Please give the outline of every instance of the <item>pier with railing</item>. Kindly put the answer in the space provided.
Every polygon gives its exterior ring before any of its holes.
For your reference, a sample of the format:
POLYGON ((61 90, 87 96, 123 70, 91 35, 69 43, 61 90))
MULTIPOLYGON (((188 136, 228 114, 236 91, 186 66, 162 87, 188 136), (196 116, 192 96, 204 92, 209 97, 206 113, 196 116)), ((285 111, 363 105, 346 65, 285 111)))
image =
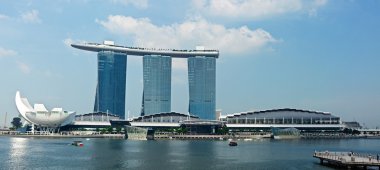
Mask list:
POLYGON ((330 165, 335 166, 344 167, 348 169, 355 168, 361 168, 366 169, 370 167, 376 167, 380 169, 380 165, 379 156, 378 154, 360 153, 350 152, 333 152, 325 151, 319 152, 315 151, 313 157, 317 158, 320 160, 320 164, 330 165))

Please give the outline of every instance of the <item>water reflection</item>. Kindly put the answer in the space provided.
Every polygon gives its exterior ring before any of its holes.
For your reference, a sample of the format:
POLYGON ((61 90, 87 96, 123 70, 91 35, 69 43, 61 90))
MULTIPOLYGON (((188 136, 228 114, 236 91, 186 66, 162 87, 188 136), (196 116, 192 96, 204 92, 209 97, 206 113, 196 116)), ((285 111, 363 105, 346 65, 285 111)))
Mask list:
MULTIPOLYGON (((170 145, 168 149, 168 155, 169 155, 171 159, 169 160, 172 165, 180 165, 190 160, 187 159, 190 154, 189 149, 189 147, 190 141, 178 141, 174 140, 166 143, 170 144, 170 145)), ((179 166, 175 166, 177 167, 179 166)))
POLYGON ((0 137, 0 169, 114 169, 217 169, 329 169, 326 167, 320 166, 318 161, 311 156, 314 150, 346 151, 351 150, 355 152, 375 153, 380 153, 380 140, 361 139, 345 140, 268 140, 238 141, 238 147, 232 147, 228 146, 228 141, 174 140, 140 141, 109 139, 92 139, 83 141, 85 147, 76 147, 69 144, 75 139, 17 138, 0 137))
POLYGON ((25 158, 27 151, 26 149, 27 145, 27 139, 25 138, 10 138, 10 146, 9 155, 9 159, 12 165, 13 164, 22 164, 25 158))
POLYGON ((217 141, 213 141, 193 140, 195 141, 190 141, 187 145, 186 152, 185 150, 186 156, 184 159, 187 161, 183 164, 182 168, 185 169, 188 167, 193 167, 197 165, 195 164, 203 165, 202 169, 209 169, 213 167, 218 164, 215 160, 218 159, 215 155, 215 147, 217 147, 217 141))
POLYGON ((92 140, 87 142, 87 143, 88 144, 83 147, 88 151, 89 161, 93 163, 91 164, 92 168, 90 169, 122 169, 123 167, 123 162, 125 158, 124 154, 123 154, 125 149, 124 140, 116 139, 94 139, 92 140))

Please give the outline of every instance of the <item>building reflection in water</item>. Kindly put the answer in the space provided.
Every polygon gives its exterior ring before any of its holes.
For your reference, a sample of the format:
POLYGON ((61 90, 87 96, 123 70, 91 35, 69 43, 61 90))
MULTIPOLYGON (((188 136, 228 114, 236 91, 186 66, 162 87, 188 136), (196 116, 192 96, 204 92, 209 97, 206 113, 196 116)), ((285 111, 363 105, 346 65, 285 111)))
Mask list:
POLYGON ((120 169, 124 168, 122 164, 125 158, 124 154, 126 151, 124 144, 124 140, 122 139, 92 139, 86 143, 89 144, 84 146, 89 148, 87 153, 90 157, 90 161, 92 162, 90 170, 91 169, 120 169))

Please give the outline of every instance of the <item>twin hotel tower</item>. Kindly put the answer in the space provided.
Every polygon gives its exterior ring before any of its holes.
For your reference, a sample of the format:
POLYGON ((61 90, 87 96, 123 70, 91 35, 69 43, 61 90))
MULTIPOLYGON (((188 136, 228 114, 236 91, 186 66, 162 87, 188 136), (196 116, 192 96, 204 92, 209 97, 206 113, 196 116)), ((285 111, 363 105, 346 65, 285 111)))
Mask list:
POLYGON ((115 45, 113 41, 104 41, 103 44, 92 43, 80 44, 71 44, 72 47, 84 50, 98 52, 98 77, 94 108, 94 112, 108 112, 120 116, 121 119, 125 119, 125 104, 127 61, 127 55, 132 55, 143 56, 143 84, 141 116, 159 113, 167 113, 171 112, 171 83, 172 61, 172 57, 187 59, 188 63, 189 99, 189 114, 197 116, 201 119, 215 120, 215 116, 216 104, 215 100, 216 96, 216 60, 219 55, 219 51, 215 50, 205 50, 204 47, 199 46, 194 50, 156 49, 150 48, 128 47, 115 45))

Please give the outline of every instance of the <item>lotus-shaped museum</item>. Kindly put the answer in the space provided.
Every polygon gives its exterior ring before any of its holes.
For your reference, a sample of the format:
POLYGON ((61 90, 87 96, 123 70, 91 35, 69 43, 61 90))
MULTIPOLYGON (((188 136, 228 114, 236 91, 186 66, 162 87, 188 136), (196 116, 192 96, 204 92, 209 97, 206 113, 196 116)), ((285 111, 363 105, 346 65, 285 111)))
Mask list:
POLYGON ((55 128, 63 126, 72 123, 75 119, 75 112, 64 111, 62 108, 54 108, 49 112, 43 104, 34 104, 34 107, 31 106, 26 98, 22 98, 19 91, 16 92, 15 100, 16 106, 19 112, 23 119, 25 119, 28 123, 36 125, 42 127, 55 128))

